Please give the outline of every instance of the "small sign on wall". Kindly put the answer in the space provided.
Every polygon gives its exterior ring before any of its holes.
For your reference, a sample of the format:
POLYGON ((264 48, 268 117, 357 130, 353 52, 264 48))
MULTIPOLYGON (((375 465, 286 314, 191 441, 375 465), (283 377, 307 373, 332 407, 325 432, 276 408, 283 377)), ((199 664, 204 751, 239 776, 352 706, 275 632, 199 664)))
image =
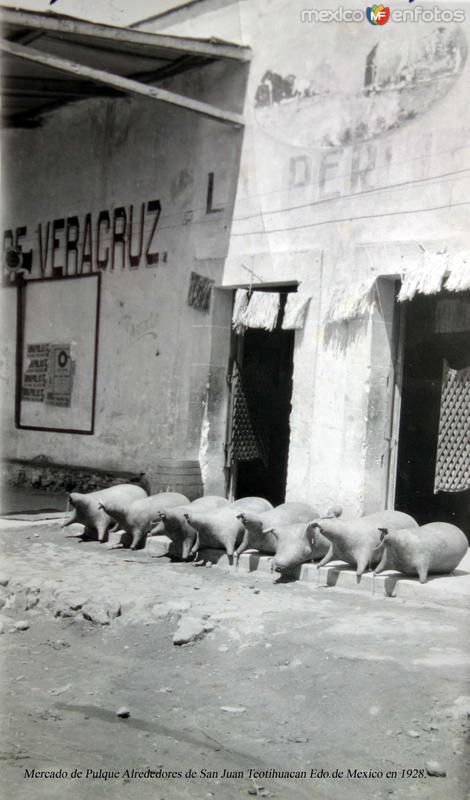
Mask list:
POLYGON ((73 375, 73 363, 71 357, 71 348, 70 344, 55 345, 46 343, 28 344, 26 350, 27 366, 23 377, 21 399, 33 402, 45 403, 53 406, 70 407, 71 402, 73 375))
POLYGON ((194 272, 191 272, 190 285, 188 295, 188 305, 206 313, 209 313, 212 287, 214 283, 214 281, 206 277, 194 272))

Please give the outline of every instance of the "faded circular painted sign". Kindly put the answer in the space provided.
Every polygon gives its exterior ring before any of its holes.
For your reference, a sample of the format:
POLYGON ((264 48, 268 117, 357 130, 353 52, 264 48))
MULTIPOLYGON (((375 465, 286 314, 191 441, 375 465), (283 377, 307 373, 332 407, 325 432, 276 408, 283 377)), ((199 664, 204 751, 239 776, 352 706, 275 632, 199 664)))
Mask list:
MULTIPOLYGON (((424 113, 447 94, 461 73, 467 57, 467 42, 459 25, 439 26, 424 25, 405 36, 401 25, 400 37, 348 39, 347 32, 335 31, 338 58, 334 61, 312 55, 312 37, 307 55, 293 57, 290 71, 271 65, 287 65, 286 53, 274 54, 256 87, 254 101, 257 123, 278 141, 301 147, 333 148, 364 142, 399 127, 424 113), (341 60, 349 66, 348 70, 342 69, 341 60)), ((325 39, 330 35, 331 29, 325 32, 325 39)))

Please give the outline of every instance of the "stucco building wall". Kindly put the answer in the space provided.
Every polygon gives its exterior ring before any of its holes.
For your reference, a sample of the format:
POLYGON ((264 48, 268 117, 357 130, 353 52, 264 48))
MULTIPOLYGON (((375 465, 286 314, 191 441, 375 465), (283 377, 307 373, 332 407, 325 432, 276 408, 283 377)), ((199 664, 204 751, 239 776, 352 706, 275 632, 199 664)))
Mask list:
MULTIPOLYGON (((100 341, 96 436, 82 437, 12 430, 12 393, 4 411, 7 421, 6 455, 44 454, 81 463, 150 470, 159 456, 200 458, 206 491, 222 490, 231 298, 229 289, 214 290, 210 315, 203 315, 185 304, 190 271, 194 270, 227 287, 246 285, 250 268, 263 283, 296 282, 311 298, 304 330, 296 331, 286 499, 307 498, 322 509, 339 499, 348 514, 376 510, 387 503, 397 320, 395 280, 420 263, 423 251, 453 254, 469 248, 468 216, 470 160, 469 57, 470 20, 443 25, 415 22, 371 26, 368 22, 312 24, 301 20, 302 0, 245 1, 206 0, 145 25, 148 30, 237 41, 253 48, 246 93, 244 68, 213 65, 168 82, 175 90, 245 113, 245 134, 179 110, 132 100, 89 101, 55 113, 41 130, 10 133, 6 143, 8 202, 4 228, 26 223, 30 232, 41 221, 161 198, 162 214, 156 237, 169 262, 153 269, 103 271, 102 333, 100 341), (360 282, 378 278, 379 300, 369 316, 326 324, 335 292, 354 295, 360 282), (206 215, 208 173, 214 172, 214 214, 206 215)), ((332 2, 317 7, 335 10, 332 2)))
MULTIPOLYGON (((312 295, 305 329, 296 334, 287 499, 306 495, 321 507, 339 498, 348 512, 375 510, 386 504, 390 446, 390 422, 397 318, 393 280, 418 264, 424 248, 432 254, 446 249, 450 256, 469 247, 468 217, 470 190, 469 108, 470 60, 467 56, 470 20, 446 24, 418 21, 372 26, 368 21, 318 24, 301 20, 304 1, 205 2, 154 21, 154 29, 175 33, 234 38, 254 49, 244 111, 247 121, 224 282, 229 285, 246 284, 246 264, 267 283, 279 280, 300 280, 299 290, 312 295), (380 282, 380 304, 371 317, 325 326, 325 317, 335 290, 346 290, 373 276, 389 276, 380 282), (274 98, 276 80, 295 76, 294 95, 274 98), (271 93, 266 106, 260 105, 262 83, 271 93)), ((323 1, 314 8, 335 11, 336 4, 323 1)))
MULTIPOLYGON (((191 271, 220 284, 229 231, 225 220, 233 205, 242 135, 241 131, 167 104, 129 98, 87 100, 53 112, 39 129, 5 131, 3 160, 5 164, 3 218, 3 231, 28 228, 21 241, 24 251, 33 250, 32 278, 48 277, 52 275, 52 256, 56 266, 65 264, 65 230, 57 229, 58 246, 52 255, 53 220, 77 217, 80 226, 78 272, 84 248, 92 251, 92 263, 85 262, 82 271, 101 271, 97 259, 109 255, 107 267, 101 269, 102 281, 95 436, 14 429, 15 344, 16 312, 14 288, 4 290, 4 348, 3 455, 8 458, 33 458, 41 454, 57 462, 116 469, 146 471, 150 477, 159 458, 198 459, 212 359, 216 375, 220 357, 213 353, 214 315, 220 314, 213 301, 208 313, 187 305, 191 271), (112 268, 112 231, 115 208, 125 208, 128 236, 130 211, 133 206, 132 253, 139 253, 141 204, 145 204, 142 256, 137 267, 130 266, 128 238, 124 246, 117 242, 112 268), (97 216, 104 210, 109 211, 111 232, 103 222, 98 252, 97 216), (86 215, 91 214, 91 243, 83 244, 86 215), (212 209, 207 208, 209 174, 213 175, 212 209), (159 200, 162 210, 153 232, 157 211, 149 209, 149 203, 159 200), (159 253, 158 263, 148 264, 144 252, 159 253), (43 258, 40 253, 38 228, 41 226, 43 258)), ((242 101, 245 80, 242 67, 218 63, 204 68, 204 78, 195 71, 165 83, 174 90, 236 111, 242 101)), ((75 259, 69 258, 69 274, 76 274, 75 259)), ((221 465, 215 480, 223 488, 221 465)))

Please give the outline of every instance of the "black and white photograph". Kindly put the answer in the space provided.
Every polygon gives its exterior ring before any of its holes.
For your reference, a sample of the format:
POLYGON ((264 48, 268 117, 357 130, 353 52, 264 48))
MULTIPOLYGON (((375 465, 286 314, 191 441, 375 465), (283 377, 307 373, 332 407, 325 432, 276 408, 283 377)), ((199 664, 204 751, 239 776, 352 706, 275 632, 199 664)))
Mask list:
POLYGON ((470 1, 462 0, 221 0, 0 0, 1 170, 0 408, 1 412, 0 576, 0 798, 9 800, 470 800, 470 1))

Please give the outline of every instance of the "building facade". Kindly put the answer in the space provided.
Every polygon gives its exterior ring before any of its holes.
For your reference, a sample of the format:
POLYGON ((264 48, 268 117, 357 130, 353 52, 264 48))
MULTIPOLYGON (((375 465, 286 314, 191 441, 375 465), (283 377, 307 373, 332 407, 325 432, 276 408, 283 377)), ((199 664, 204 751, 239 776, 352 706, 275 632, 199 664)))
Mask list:
MULTIPOLYGON (((3 378, 7 386, 4 419, 7 458, 30 458, 38 452, 61 462, 145 471, 152 477, 159 458, 199 462, 205 491, 268 495, 273 501, 307 499, 321 510, 337 502, 351 515, 397 506, 424 521, 448 518, 468 528, 469 515, 468 386, 470 311, 470 113, 468 109, 470 20, 460 14, 441 20, 411 16, 374 26, 355 4, 356 19, 338 22, 333 2, 307 9, 302 2, 203 0, 141 23, 140 30, 173 36, 212 37, 252 48, 249 72, 211 63, 165 83, 167 87, 244 112, 244 131, 199 118, 194 113, 125 98, 89 99, 51 113, 41 128, 9 131, 6 136, 7 198, 4 231, 27 228, 22 242, 33 249, 32 279, 72 262, 102 276, 94 435, 14 428, 14 369, 3 378), (280 313, 263 328, 248 313, 238 333, 232 327, 233 303, 240 288, 248 293, 240 302, 264 292, 280 313), (282 323, 294 293, 309 301, 302 321, 286 330, 282 323), (78 249, 67 249, 67 219, 79 218, 78 249), (446 424, 459 440, 446 449, 446 424), (450 396, 444 421, 445 380, 450 396)), ((7 300, 8 330, 15 330, 15 305, 7 300)), ((5 353, 6 373, 16 344, 12 337, 5 353)), ((48 341, 43 325, 40 340, 34 337, 23 346, 48 341)))

